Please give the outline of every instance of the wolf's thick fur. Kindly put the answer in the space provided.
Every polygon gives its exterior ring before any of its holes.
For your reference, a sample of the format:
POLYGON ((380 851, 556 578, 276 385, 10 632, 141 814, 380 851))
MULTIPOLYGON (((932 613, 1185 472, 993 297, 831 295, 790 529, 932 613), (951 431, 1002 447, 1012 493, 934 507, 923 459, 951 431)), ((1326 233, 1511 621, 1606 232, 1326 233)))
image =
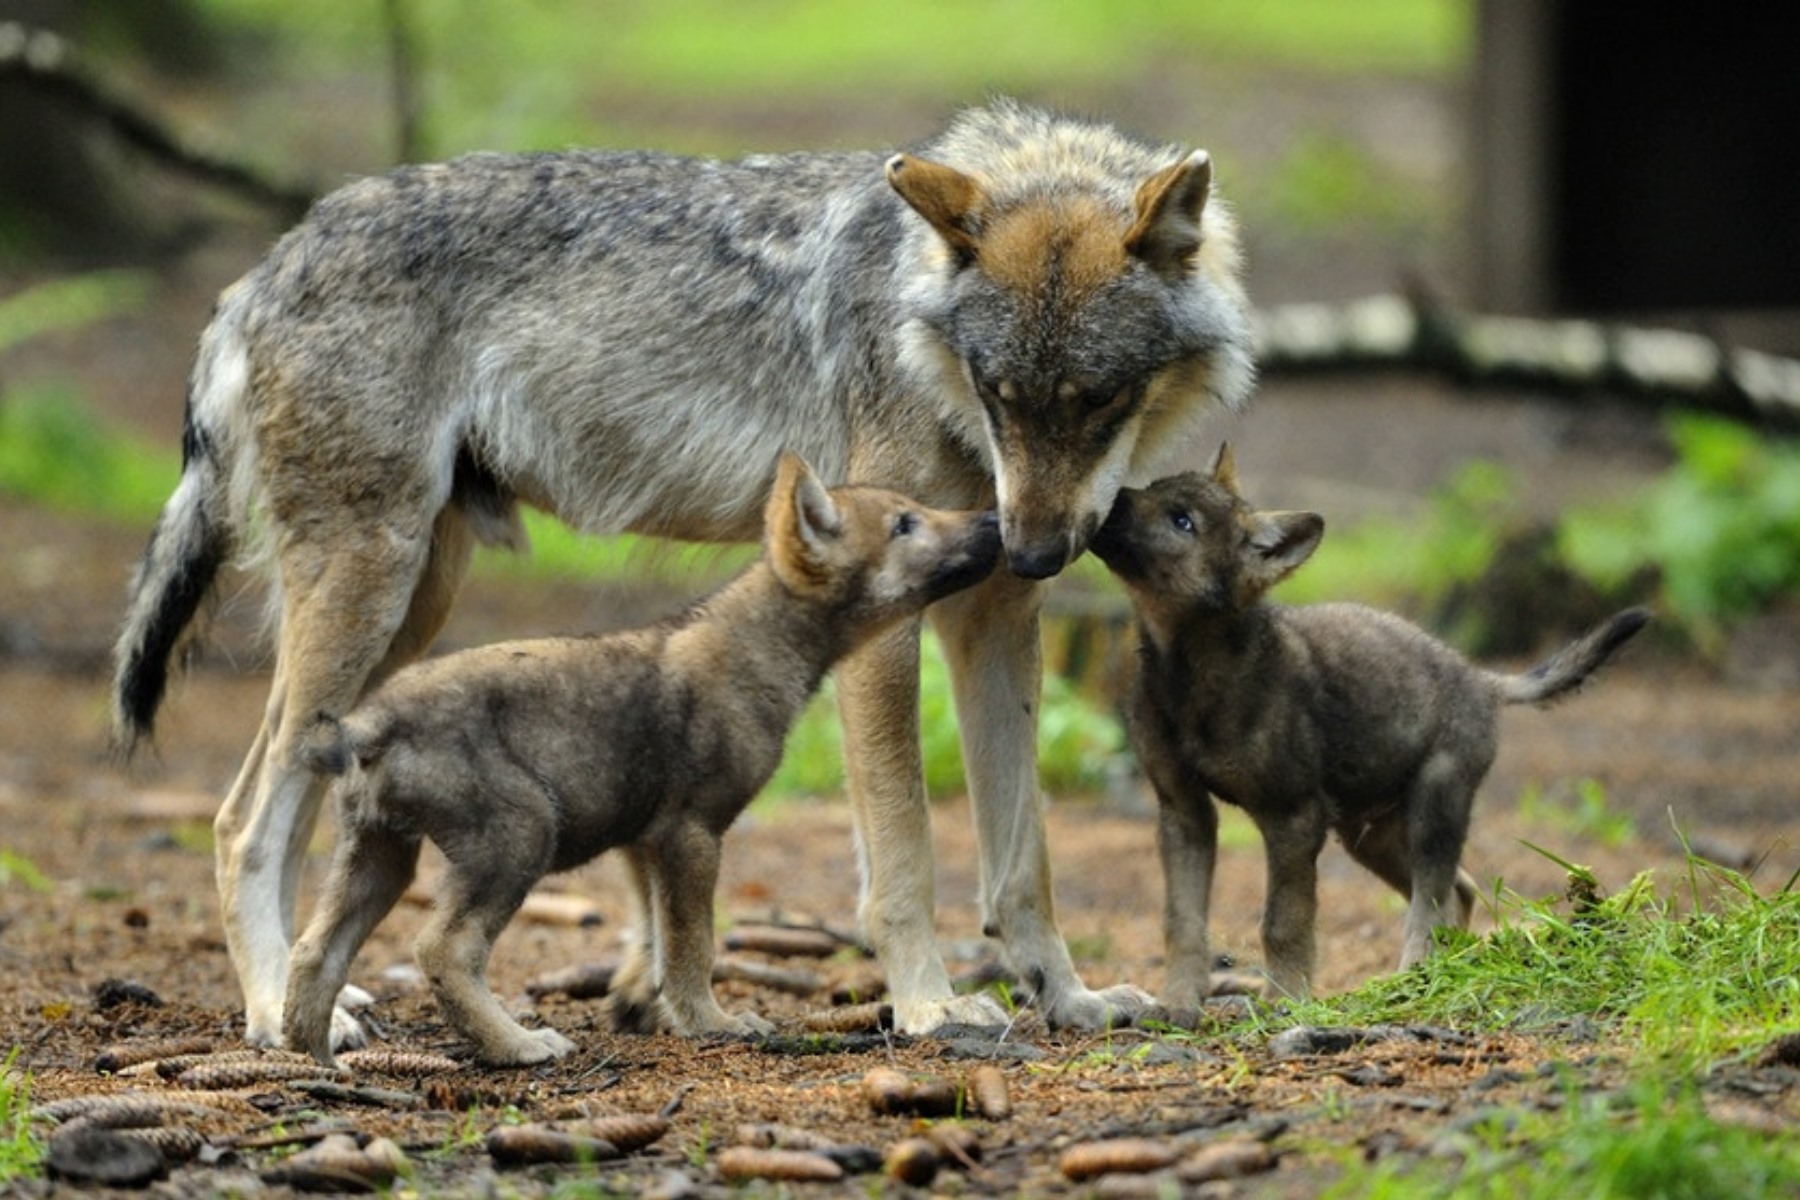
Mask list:
POLYGON ((1166 1001, 1192 1005, 1209 994, 1207 919, 1218 826, 1211 795, 1243 807, 1263 833, 1269 875, 1261 938, 1271 985, 1278 994, 1306 996, 1315 957, 1316 858, 1333 829, 1353 857, 1410 900, 1400 965, 1409 966, 1428 955, 1435 925, 1466 927, 1477 889, 1459 865, 1475 794, 1496 753, 1500 705, 1548 702, 1576 688, 1648 620, 1647 610, 1628 609, 1523 675, 1502 675, 1473 666, 1448 647, 1394 615, 1347 603, 1288 608, 1262 599, 1265 592, 1309 557, 1323 536, 1323 520, 1313 513, 1255 512, 1240 497, 1231 455, 1223 449, 1211 476, 1189 473, 1121 493, 1091 548, 1123 580, 1139 612, 1141 661, 1130 708, 1133 743, 1160 800, 1159 842, 1165 877, 1166 1001))
POLYGON ((623 846, 635 886, 641 937, 614 987, 614 1016, 630 1027, 664 1024, 683 1034, 766 1031, 759 1017, 726 1015, 711 993, 712 913, 721 835, 774 773, 790 726, 835 659, 874 634, 992 573, 1002 549, 995 513, 940 513, 880 488, 827 489, 790 455, 784 459, 768 506, 765 557, 718 593, 662 625, 608 636, 510 641, 411 666, 388 680, 306 754, 314 769, 350 772, 338 791, 339 839, 318 912, 293 951, 285 1010, 287 1043, 330 1062, 333 1007, 359 946, 411 883, 423 839, 439 847, 448 864, 442 897, 418 944, 418 959, 447 1017, 489 1063, 530 1063, 567 1053, 573 1045, 554 1030, 527 1031, 509 1016, 483 982, 490 947, 539 878, 623 846))
MULTIPOLYGON (((585 529, 719 540, 752 538, 778 448, 802 452, 828 480, 884 485, 947 508, 998 506, 1011 571, 933 611, 954 682, 978 834, 984 919, 1056 1023, 1096 1025, 1143 999, 1133 988, 1098 995, 1081 986, 1055 925, 1035 768, 1038 581, 1079 554, 1127 475, 1147 477, 1207 408, 1243 404, 1251 384, 1250 335, 1230 216, 1212 196, 1207 156, 1135 141, 1112 129, 1003 102, 967 112, 910 154, 794 154, 719 162, 643 153, 480 155, 356 182, 331 195, 220 301, 189 383, 183 478, 161 516, 135 581, 117 656, 116 721, 127 744, 149 734, 172 659, 189 639, 218 569, 260 526, 273 553, 281 619, 274 682, 264 723, 216 822, 222 912, 255 1043, 277 1039, 299 868, 323 788, 297 751, 379 680, 423 652, 444 622, 476 540, 516 542, 521 500, 585 529)), ((852 655, 839 676, 863 884, 862 921, 883 960, 901 1028, 1003 1019, 991 1002, 953 996, 933 939, 933 870, 917 742, 917 623, 852 655)))

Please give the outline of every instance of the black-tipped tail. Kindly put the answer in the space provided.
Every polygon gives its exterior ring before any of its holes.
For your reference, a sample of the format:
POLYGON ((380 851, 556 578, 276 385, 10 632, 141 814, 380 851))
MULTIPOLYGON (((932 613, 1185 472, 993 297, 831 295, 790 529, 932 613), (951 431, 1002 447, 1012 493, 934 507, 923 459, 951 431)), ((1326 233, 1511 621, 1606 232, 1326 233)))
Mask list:
POLYGON ((1601 625, 1522 674, 1499 677, 1503 699, 1508 703, 1546 704, 1575 690, 1621 646, 1639 632, 1651 618, 1650 609, 1634 607, 1617 614, 1601 625))
POLYGON ((131 585, 126 616, 116 648, 113 699, 115 735, 120 750, 127 754, 152 734, 156 714, 184 649, 193 642, 201 613, 211 597, 221 569, 233 551, 231 537, 213 514, 217 478, 213 457, 203 449, 189 457, 181 482, 160 515, 131 585))

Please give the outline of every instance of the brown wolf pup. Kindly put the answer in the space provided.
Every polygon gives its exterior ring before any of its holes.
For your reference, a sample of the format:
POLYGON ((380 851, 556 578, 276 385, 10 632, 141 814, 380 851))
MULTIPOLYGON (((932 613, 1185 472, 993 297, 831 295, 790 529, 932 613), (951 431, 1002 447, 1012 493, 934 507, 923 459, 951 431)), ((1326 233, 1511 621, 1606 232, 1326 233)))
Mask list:
POLYGON ((1315 957, 1316 858, 1334 829, 1352 857, 1409 899, 1400 966, 1410 966, 1428 955, 1435 925, 1467 926, 1477 889, 1459 865, 1475 794, 1496 753, 1498 708, 1503 704, 1544 704, 1575 689, 1649 619, 1647 610, 1630 608, 1522 675, 1501 675, 1472 666, 1455 652, 1397 616, 1348 603, 1289 608, 1264 600, 1264 593, 1307 559, 1322 539, 1323 519, 1313 513, 1253 511, 1241 497, 1229 448, 1222 448, 1210 476, 1190 472, 1120 494, 1091 547, 1123 583, 1138 610, 1141 660, 1129 711, 1134 746, 1159 798, 1159 844, 1165 877, 1166 1002, 1192 1006, 1209 993, 1207 919, 1217 831, 1214 795, 1250 814, 1264 837, 1269 881, 1261 938, 1274 993, 1305 997, 1315 957))
POLYGON ((330 1062, 333 1006, 358 948, 411 882, 423 839, 437 846, 449 864, 443 894, 417 945, 418 960, 449 1020, 489 1063, 533 1063, 568 1053, 573 1044, 553 1030, 528 1031, 507 1015, 483 981, 491 944, 544 874, 578 866, 608 849, 624 847, 638 896, 640 938, 616 986, 614 1018, 641 1025, 660 995, 668 1026, 683 1034, 767 1030, 760 1018, 726 1015, 711 993, 712 915, 721 836, 777 769, 787 731, 834 661, 866 638, 990 574, 1002 550, 996 514, 935 512, 895 493, 863 487, 828 491, 798 458, 783 456, 767 512, 765 557, 723 589, 670 622, 609 636, 508 642, 433 659, 396 674, 306 752, 315 770, 348 773, 338 792, 339 840, 318 912, 293 951, 285 1012, 285 1040, 330 1062))
MULTIPOLYGON (((1109 127, 1003 101, 967 111, 908 153, 793 154, 720 162, 649 153, 480 154, 354 182, 327 197, 219 302, 190 376, 182 479, 161 514, 135 579, 116 655, 115 722, 125 746, 148 737, 168 679, 231 557, 264 547, 276 585, 277 655, 265 719, 215 822, 221 913, 253 1043, 278 1040, 299 877, 325 784, 299 751, 370 688, 426 649, 445 621, 477 541, 519 544, 521 502, 594 534, 626 531, 704 541, 754 540, 779 449, 800 452, 826 480, 888 487, 943 509, 998 508, 1009 570, 931 611, 952 675, 979 843, 982 919, 1053 1024, 1097 1027, 1148 1001, 1136 988, 1086 989, 1056 928, 1035 761, 1039 582, 1080 554, 1127 477, 1152 479, 1205 413, 1247 401, 1252 341, 1233 228, 1203 152, 1137 140, 1109 127)), ((948 1021, 1005 1023, 991 998, 955 996, 935 942, 933 864, 918 742, 918 620, 910 620, 853 654, 837 671, 863 888, 859 917, 881 957, 901 1029, 921 1033, 948 1021)))

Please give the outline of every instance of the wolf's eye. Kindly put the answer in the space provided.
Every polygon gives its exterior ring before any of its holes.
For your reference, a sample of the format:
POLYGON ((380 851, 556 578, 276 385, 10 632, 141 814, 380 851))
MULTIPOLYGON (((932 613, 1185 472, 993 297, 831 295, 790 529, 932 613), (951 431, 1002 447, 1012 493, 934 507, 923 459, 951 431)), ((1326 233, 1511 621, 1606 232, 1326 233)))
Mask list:
POLYGON ((896 538, 909 536, 916 530, 918 523, 917 516, 909 512, 903 512, 896 517, 891 530, 891 537, 896 538))
POLYGON ((1173 526, 1183 533, 1192 534, 1196 532, 1196 527, 1192 518, 1185 510, 1170 510, 1169 518, 1173 526))

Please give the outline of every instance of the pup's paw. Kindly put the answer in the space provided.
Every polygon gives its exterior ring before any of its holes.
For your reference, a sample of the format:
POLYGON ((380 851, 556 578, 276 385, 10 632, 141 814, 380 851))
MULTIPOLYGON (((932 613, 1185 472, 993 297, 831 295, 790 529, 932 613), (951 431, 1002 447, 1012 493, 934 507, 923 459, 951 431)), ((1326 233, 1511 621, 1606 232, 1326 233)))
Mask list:
POLYGON ((935 1000, 919 1000, 908 1003, 896 1000, 894 1007, 895 1026, 898 1031, 909 1034, 929 1034, 945 1026, 964 1025, 988 1028, 1004 1028, 1010 1020, 997 1001, 983 992, 935 1000))
POLYGON ((1098 990, 1081 989, 1064 993, 1046 1005, 1044 1015, 1051 1028, 1093 1031, 1129 1026, 1137 1016, 1154 1003, 1154 999, 1145 991, 1129 984, 1098 990))
POLYGON ((484 1061, 493 1065, 529 1066, 556 1060, 567 1056, 577 1049, 576 1044, 556 1030, 545 1027, 533 1030, 521 1030, 519 1035, 508 1040, 504 1045, 490 1048, 482 1056, 484 1061))
POLYGON ((339 1006, 333 1009, 331 1020, 330 1045, 334 1053, 361 1048, 368 1044, 369 1040, 367 1033, 361 1023, 345 1007, 339 1006))

